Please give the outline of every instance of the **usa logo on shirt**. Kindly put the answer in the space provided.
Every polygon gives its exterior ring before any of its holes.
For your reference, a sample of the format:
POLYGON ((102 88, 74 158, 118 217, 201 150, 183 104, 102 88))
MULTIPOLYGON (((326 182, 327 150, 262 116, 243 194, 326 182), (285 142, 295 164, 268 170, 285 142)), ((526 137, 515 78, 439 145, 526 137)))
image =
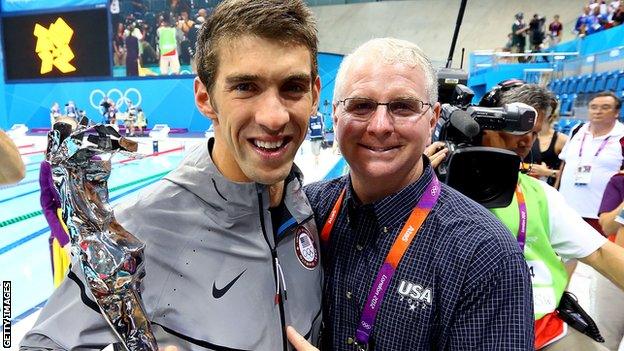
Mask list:
POLYGON ((300 262, 307 270, 312 270, 318 266, 319 260, 319 254, 312 236, 306 228, 301 226, 297 229, 297 233, 295 236, 295 250, 298 258, 300 262))

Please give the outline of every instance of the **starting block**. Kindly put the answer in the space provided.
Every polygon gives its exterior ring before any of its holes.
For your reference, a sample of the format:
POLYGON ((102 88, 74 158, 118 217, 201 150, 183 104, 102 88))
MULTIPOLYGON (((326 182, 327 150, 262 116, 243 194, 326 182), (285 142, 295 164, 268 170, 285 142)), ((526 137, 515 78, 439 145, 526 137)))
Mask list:
POLYGON ((170 127, 166 124, 156 124, 151 130, 149 133, 149 136, 154 139, 163 139, 167 138, 170 131, 170 127))

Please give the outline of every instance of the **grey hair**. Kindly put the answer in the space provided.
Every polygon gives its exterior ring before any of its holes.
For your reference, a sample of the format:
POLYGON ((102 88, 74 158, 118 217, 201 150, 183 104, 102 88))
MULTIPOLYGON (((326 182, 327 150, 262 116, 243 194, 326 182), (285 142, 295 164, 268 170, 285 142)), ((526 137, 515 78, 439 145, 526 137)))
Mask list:
MULTIPOLYGON (((502 93, 500 101, 500 105, 516 102, 524 103, 534 108, 538 111, 542 111, 545 113, 552 109, 552 102, 556 101, 556 97, 546 88, 536 84, 525 84, 502 93)), ((548 118, 547 114, 545 117, 548 118)))
POLYGON ((401 63, 413 68, 419 68, 423 71, 426 81, 425 90, 428 96, 429 103, 433 103, 437 102, 438 96, 438 85, 436 71, 429 59, 417 45, 408 41, 394 38, 375 38, 364 43, 343 59, 336 76, 333 99, 339 101, 342 97, 346 75, 354 61, 358 58, 369 56, 373 54, 379 55, 383 63, 388 64, 392 64, 401 63))

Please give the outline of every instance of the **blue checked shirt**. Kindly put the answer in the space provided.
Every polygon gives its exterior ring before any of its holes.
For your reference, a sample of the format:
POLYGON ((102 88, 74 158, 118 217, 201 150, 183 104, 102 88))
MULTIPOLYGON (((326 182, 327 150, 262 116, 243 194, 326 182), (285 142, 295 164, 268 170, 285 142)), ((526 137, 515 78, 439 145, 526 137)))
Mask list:
MULTIPOLYGON (((528 270, 518 245, 511 233, 487 210, 443 183, 439 200, 403 257, 387 291, 374 325, 368 350, 533 350, 534 326, 531 286, 528 270)), ((354 196, 348 176, 307 186, 305 190, 314 209, 318 229, 322 228, 342 189, 347 189, 342 207, 332 231, 329 244, 323 246, 323 262, 325 270, 323 350, 356 350, 355 334, 365 302, 378 271, 398 233, 423 193, 434 172, 425 160, 425 171, 419 180, 395 194, 371 204, 361 205, 354 196)))

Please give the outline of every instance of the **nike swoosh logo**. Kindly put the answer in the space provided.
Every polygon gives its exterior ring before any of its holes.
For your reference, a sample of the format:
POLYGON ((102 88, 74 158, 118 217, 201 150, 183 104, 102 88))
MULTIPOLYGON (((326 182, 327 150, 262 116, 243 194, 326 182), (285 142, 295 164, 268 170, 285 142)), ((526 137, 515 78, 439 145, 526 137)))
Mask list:
POLYGON ((229 283, 224 287, 222 289, 218 289, 216 286, 216 282, 213 282, 212 294, 214 298, 218 299, 225 295, 227 292, 236 282, 246 271, 246 269, 237 276, 229 283))

